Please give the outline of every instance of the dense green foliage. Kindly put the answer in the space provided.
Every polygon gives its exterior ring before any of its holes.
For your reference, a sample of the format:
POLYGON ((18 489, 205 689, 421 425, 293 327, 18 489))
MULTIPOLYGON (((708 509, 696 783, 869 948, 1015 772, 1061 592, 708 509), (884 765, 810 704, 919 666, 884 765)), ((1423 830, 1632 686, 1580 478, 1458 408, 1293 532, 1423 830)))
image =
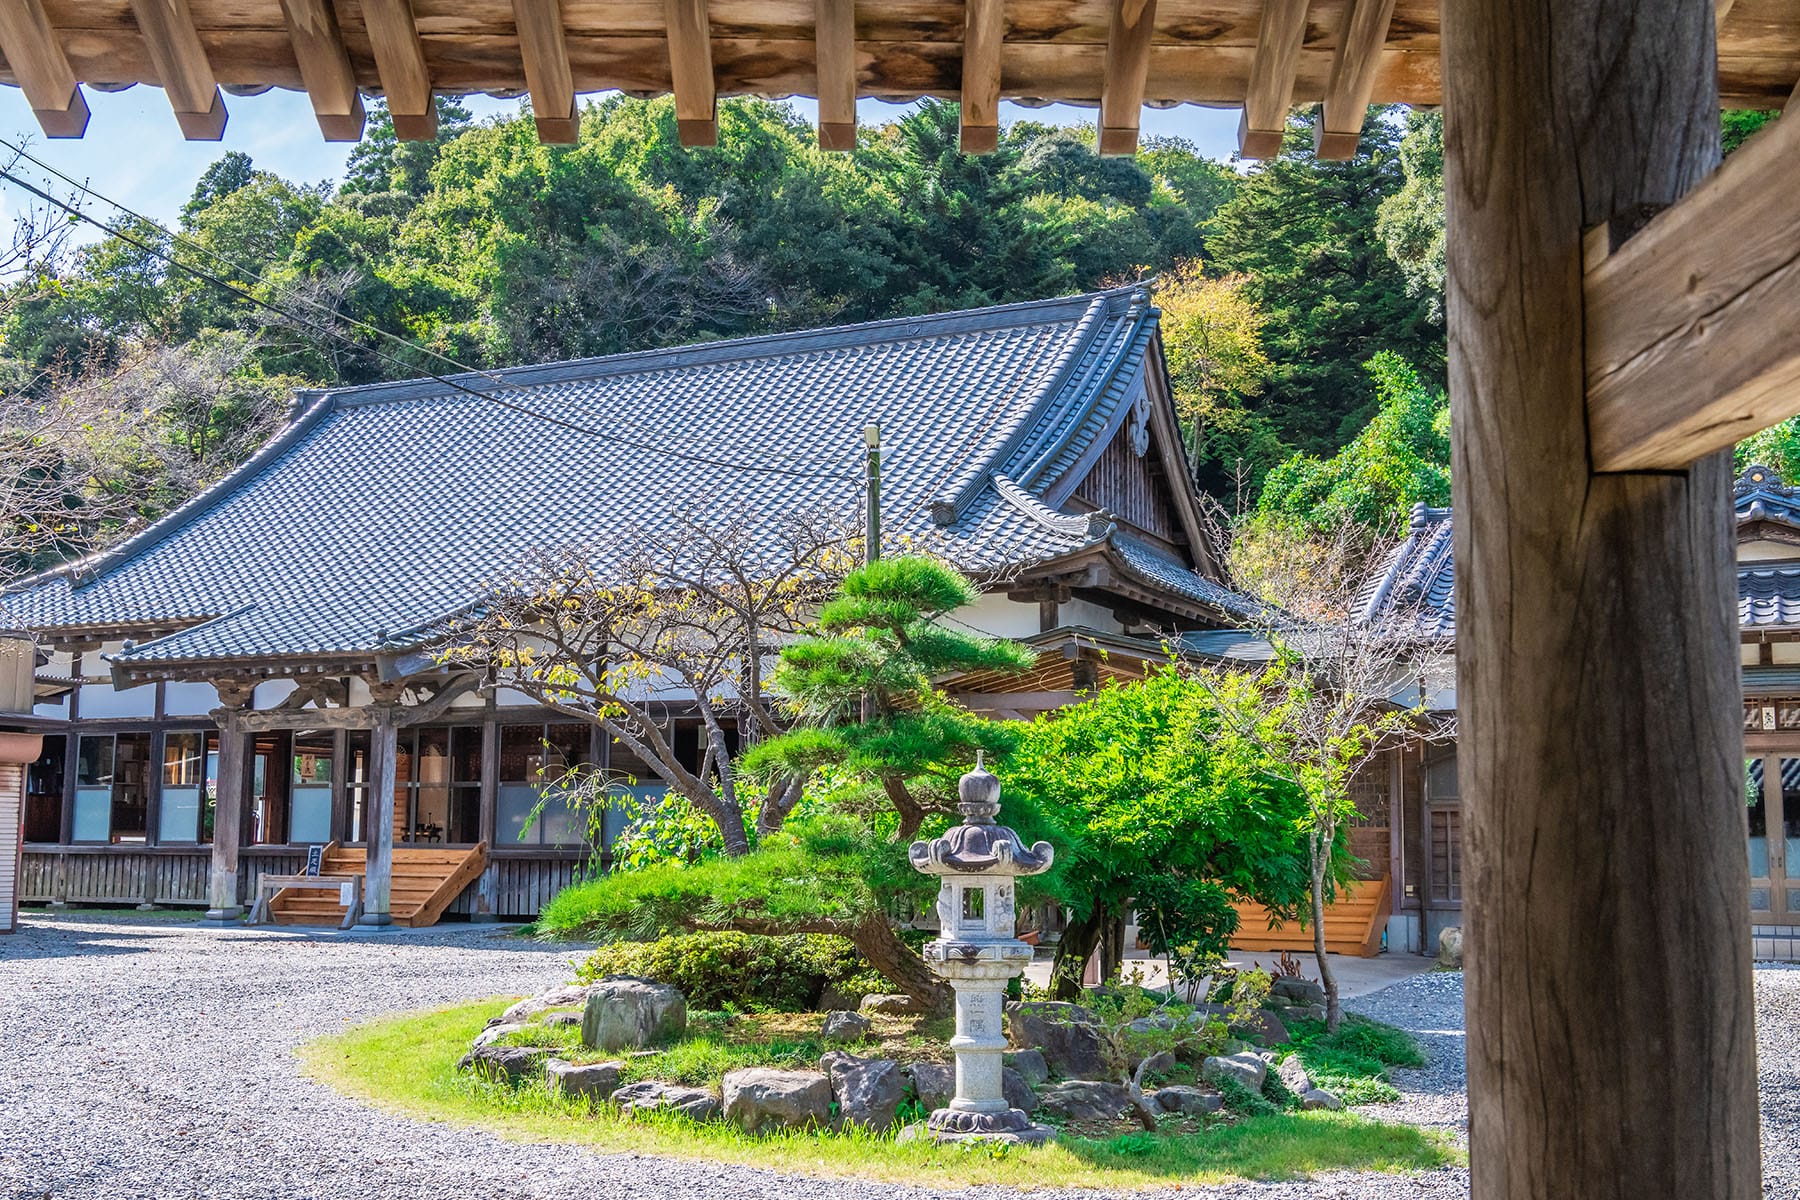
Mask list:
POLYGON ((1300 828, 1306 805, 1298 789, 1274 780, 1241 740, 1228 739, 1221 750, 1218 703, 1208 690, 1171 668, 1133 684, 1106 687, 1085 703, 1033 723, 1005 770, 1007 793, 1028 798, 1057 825, 1058 891, 1071 916, 1058 949, 1057 982, 1068 986, 1110 925, 1135 906, 1142 935, 1157 954, 1172 953, 1196 979, 1224 956, 1237 923, 1231 897, 1254 899, 1277 912, 1294 915, 1308 894, 1308 859, 1300 828))
POLYGON ((1425 1058, 1415 1039, 1404 1030, 1354 1014, 1348 1014, 1336 1032, 1328 1032, 1322 1022, 1292 1022, 1289 1027, 1295 1051, 1315 1085, 1333 1092, 1347 1104, 1379 1103, 1400 1098, 1389 1080, 1390 1067, 1424 1067, 1425 1058))
POLYGON ((577 982, 588 983, 609 975, 632 975, 664 982, 681 990, 689 1008, 711 1010, 731 1008, 800 1011, 817 1009, 827 988, 846 983, 869 969, 846 939, 824 935, 763 936, 730 931, 716 931, 661 938, 650 942, 618 942, 601 945, 578 967, 577 982))
POLYGON ((1444 391, 1428 387, 1408 364, 1393 353, 1384 351, 1370 360, 1365 369, 1374 381, 1380 406, 1374 418, 1342 450, 1327 458, 1297 453, 1267 475, 1255 515, 1280 526, 1283 533, 1296 529, 1328 531, 1350 521, 1372 530, 1398 528, 1414 504, 1447 505, 1450 500, 1449 406, 1444 391))
POLYGON ((1258 408, 1284 443, 1312 453, 1329 453, 1344 443, 1366 422, 1375 406, 1360 367, 1377 352, 1388 348, 1407 360, 1431 383, 1442 384, 1444 365, 1443 328, 1432 320, 1427 298, 1409 293, 1408 281, 1376 230, 1383 202, 1403 187, 1399 131, 1392 113, 1375 116, 1366 125, 1359 155, 1346 162, 1320 162, 1311 152, 1311 125, 1298 116, 1291 125, 1283 154, 1252 171, 1207 225, 1209 267, 1249 277, 1248 293, 1268 317, 1262 343, 1271 365, 1258 408))

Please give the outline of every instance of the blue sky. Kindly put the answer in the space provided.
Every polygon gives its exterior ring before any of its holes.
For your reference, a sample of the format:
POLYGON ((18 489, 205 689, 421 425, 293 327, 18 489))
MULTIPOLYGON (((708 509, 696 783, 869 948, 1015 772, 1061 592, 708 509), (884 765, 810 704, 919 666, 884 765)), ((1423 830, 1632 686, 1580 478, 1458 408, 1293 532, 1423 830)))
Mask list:
MULTIPOLYGON (((11 138, 30 135, 33 154, 106 195, 166 223, 175 219, 202 170, 227 150, 248 152, 257 166, 301 183, 339 178, 352 147, 323 141, 304 94, 275 90, 253 97, 225 97, 230 116, 222 143, 183 141, 160 88, 141 86, 113 94, 86 89, 91 116, 86 137, 80 140, 45 140, 18 89, 0 86, 0 132, 11 138)), ((1203 153, 1224 159, 1234 150, 1238 111, 1185 106, 1175 109, 1145 110, 1142 123, 1145 135, 1175 135, 1193 140, 1203 153)), ((1035 109, 1003 104, 1002 121, 1024 118, 1059 124, 1091 124, 1098 110, 1061 105, 1035 109)), ((864 99, 858 110, 864 123, 881 123, 902 111, 900 106, 864 99)), ((519 102, 472 97, 465 102, 478 116, 516 111, 519 102)), ((8 187, 0 197, 5 213, 22 207, 21 194, 8 187)), ((792 103, 810 119, 815 111, 811 100, 797 99, 792 103)))

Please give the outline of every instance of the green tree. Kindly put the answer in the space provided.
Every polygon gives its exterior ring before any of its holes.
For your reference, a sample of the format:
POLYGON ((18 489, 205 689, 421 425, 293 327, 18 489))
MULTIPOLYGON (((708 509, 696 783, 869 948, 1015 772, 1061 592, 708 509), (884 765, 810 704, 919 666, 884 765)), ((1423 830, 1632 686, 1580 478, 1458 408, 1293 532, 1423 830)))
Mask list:
POLYGON ((1347 522, 1370 531, 1395 529, 1415 504, 1448 505, 1450 498, 1449 406, 1444 391, 1428 387, 1401 357, 1384 350, 1364 365, 1375 386, 1379 408, 1373 419, 1341 450, 1327 459, 1297 453, 1268 474, 1256 506, 1255 517, 1273 523, 1281 529, 1328 530, 1347 522))
POLYGON ((1209 262, 1213 270, 1250 277, 1250 295, 1267 318, 1264 346, 1272 365, 1260 408, 1285 442, 1311 453, 1332 453, 1366 423, 1374 406, 1360 367, 1379 349, 1391 349, 1413 364, 1429 382, 1442 385, 1445 366, 1444 328, 1432 322, 1428 300, 1409 293, 1406 276, 1389 255, 1375 228, 1382 203, 1403 186, 1398 134, 1391 113, 1377 113, 1366 124, 1358 153, 1348 162, 1322 162, 1312 154, 1310 125, 1300 116, 1290 123, 1284 154, 1252 171, 1207 225, 1209 262))
POLYGON ((1432 321, 1442 322, 1446 271, 1444 161, 1441 113, 1434 110, 1409 112, 1399 152, 1404 182, 1398 191, 1380 202, 1376 230, 1390 256, 1404 274, 1410 295, 1426 298, 1432 321))
POLYGON ((817 621, 821 634, 786 646, 769 685, 786 700, 797 728, 760 744, 744 758, 747 769, 805 778, 827 764, 869 784, 898 817, 894 840, 910 842, 928 817, 955 814, 955 783, 982 750, 1001 756, 1015 744, 1019 733, 1015 724, 975 716, 942 696, 932 681, 950 672, 981 671, 1022 672, 1035 664, 1035 655, 1020 644, 958 632, 942 624, 940 618, 973 602, 977 594, 967 578, 933 559, 905 556, 879 560, 849 572, 835 597, 820 608, 817 621))
POLYGON ((1239 476, 1258 476, 1280 458, 1281 448, 1277 435, 1254 405, 1271 367, 1262 345, 1266 319, 1250 297, 1249 280, 1240 276, 1208 277, 1199 261, 1182 262, 1156 280, 1154 296, 1162 313, 1160 326, 1177 412, 1186 442, 1191 471, 1215 492, 1226 490, 1239 476))
POLYGON ((1229 737, 1214 693, 1171 666, 1135 683, 1105 687, 1085 702, 1031 724, 1005 767, 1007 794, 1023 798, 1056 828, 1057 868, 1053 886, 1069 915, 1053 972, 1057 993, 1068 997, 1078 990, 1083 966, 1098 947, 1105 977, 1111 977, 1121 963, 1124 918, 1134 907, 1140 915, 1139 929, 1154 952, 1169 955, 1196 981, 1224 957, 1238 923, 1232 899, 1253 900, 1282 915, 1298 915, 1308 893, 1308 856, 1300 831, 1307 806, 1299 786, 1271 775, 1265 754, 1245 741, 1229 737))

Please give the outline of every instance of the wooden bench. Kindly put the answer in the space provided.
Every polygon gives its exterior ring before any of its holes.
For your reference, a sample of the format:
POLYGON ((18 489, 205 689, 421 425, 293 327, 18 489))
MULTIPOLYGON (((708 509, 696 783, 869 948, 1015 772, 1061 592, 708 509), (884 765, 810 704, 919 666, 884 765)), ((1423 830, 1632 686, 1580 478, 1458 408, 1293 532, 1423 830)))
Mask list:
POLYGON ((343 929, 351 929, 363 913, 363 876, 354 874, 302 875, 264 875, 259 877, 258 895, 249 920, 249 924, 265 924, 270 922, 270 904, 276 893, 285 889, 329 889, 338 891, 345 906, 345 915, 339 927, 343 929))

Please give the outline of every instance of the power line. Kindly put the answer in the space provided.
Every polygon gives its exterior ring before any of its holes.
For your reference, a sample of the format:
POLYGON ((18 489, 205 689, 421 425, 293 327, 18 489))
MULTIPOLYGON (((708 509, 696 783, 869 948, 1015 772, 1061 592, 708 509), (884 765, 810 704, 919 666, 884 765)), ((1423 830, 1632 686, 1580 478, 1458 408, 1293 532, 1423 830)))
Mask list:
MULTIPOLYGON (((215 287, 311 331, 367 351, 410 372, 420 369, 394 354, 355 342, 342 332, 284 308, 198 266, 180 261, 170 252, 89 215, 80 208, 18 176, 10 169, 0 169, 0 177, 81 221, 215 287)), ((746 463, 690 452, 601 430, 474 388, 437 372, 425 371, 425 376, 445 387, 568 430, 625 447, 731 470, 806 478, 829 478, 849 482, 861 482, 855 474, 746 463)), ((0 144, 82 191, 141 221, 173 241, 188 244, 228 267, 271 287, 267 280, 207 248, 176 235, 159 224, 52 168, 1 137, 0 144)), ((450 358, 302 297, 302 301, 325 310, 329 315, 457 367, 461 371, 507 386, 503 379, 463 365, 450 358)))

